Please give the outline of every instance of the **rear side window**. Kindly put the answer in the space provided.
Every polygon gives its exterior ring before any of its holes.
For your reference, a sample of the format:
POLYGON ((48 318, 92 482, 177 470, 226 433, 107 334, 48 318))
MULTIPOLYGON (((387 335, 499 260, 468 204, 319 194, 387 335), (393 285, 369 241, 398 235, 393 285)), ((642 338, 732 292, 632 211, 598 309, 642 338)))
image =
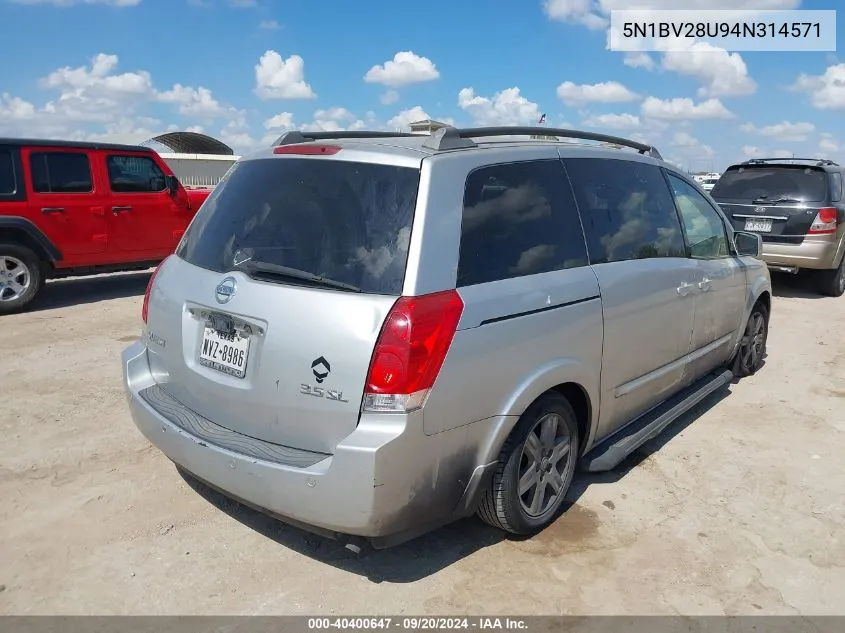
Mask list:
POLYGON ((39 193, 84 193, 93 191, 91 171, 87 154, 75 152, 33 152, 29 158, 33 189, 39 193))
POLYGON ((573 197, 567 183, 565 173, 559 160, 542 160, 489 166, 472 172, 466 180, 457 284, 460 287, 581 266, 588 264, 583 234, 573 197))
POLYGON ((831 172, 831 200, 834 202, 842 201, 843 197, 843 179, 841 174, 837 172, 831 172))
POLYGON ((16 181, 13 158, 11 152, 7 150, 0 149, 0 195, 10 195, 16 193, 16 181))
POLYGON ((779 201, 786 202, 793 200, 808 202, 822 202, 826 200, 828 191, 828 180, 826 172, 818 168, 783 166, 744 167, 732 168, 725 172, 711 192, 711 196, 716 199, 744 201, 748 202, 755 201, 762 203, 779 201))
POLYGON ((356 287, 367 293, 397 295, 402 291, 419 180, 419 169, 335 160, 292 158, 252 159, 236 163, 208 198, 188 230, 177 252, 183 259, 197 266, 222 273, 242 262, 280 266, 356 287))
POLYGON ((677 211, 671 194, 663 175, 657 166, 630 161, 590 158, 586 159, 569 159, 565 161, 580 210, 589 249, 591 263, 596 264, 636 259, 685 256, 685 244, 677 211))
POLYGON ((165 190, 166 186, 165 174, 151 158, 138 156, 124 155, 110 155, 106 160, 109 177, 110 187, 113 192, 126 193, 157 193, 165 190))

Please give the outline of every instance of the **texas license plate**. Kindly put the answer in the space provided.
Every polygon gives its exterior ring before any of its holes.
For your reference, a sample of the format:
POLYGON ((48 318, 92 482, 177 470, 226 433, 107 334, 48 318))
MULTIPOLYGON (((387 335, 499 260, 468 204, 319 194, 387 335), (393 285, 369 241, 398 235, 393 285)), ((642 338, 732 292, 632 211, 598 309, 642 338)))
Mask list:
POLYGON ((201 343, 199 357, 200 364, 237 378, 244 378, 247 364, 250 342, 249 336, 245 336, 236 331, 230 332, 222 332, 211 327, 205 326, 201 343))
POLYGON ((765 219, 747 218, 745 225, 745 231, 762 232, 771 232, 772 228, 772 219, 765 219))

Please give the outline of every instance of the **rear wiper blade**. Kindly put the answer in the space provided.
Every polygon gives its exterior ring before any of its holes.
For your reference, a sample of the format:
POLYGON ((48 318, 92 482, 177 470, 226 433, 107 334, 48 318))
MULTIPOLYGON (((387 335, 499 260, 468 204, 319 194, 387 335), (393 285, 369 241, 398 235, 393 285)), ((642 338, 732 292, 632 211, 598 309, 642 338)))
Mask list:
POLYGON ((233 267, 233 269, 245 272, 250 275, 258 273, 279 278, 285 278, 308 282, 312 284, 329 288, 333 288, 356 292, 363 292, 360 287, 331 279, 301 270, 276 264, 247 260, 233 267))
POLYGON ((803 201, 801 200, 786 196, 784 196, 773 200, 769 200, 766 198, 759 198, 753 201, 756 204, 775 204, 784 202, 799 203, 803 201))

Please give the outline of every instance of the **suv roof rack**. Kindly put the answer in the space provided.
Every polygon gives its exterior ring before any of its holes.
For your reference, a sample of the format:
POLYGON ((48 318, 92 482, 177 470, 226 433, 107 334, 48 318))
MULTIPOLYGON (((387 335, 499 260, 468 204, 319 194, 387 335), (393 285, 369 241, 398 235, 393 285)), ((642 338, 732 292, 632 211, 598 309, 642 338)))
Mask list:
POLYGON ((776 157, 774 158, 755 158, 744 161, 742 164, 764 164, 769 162, 784 161, 788 161, 811 162, 816 163, 817 166, 840 166, 835 162, 828 159, 791 157, 776 157))
MULTIPOLYGON (((435 131, 424 141, 423 146, 428 149, 438 151, 476 147, 477 143, 471 139, 485 137, 533 135, 547 137, 551 136, 583 140, 590 140, 635 149, 640 153, 662 160, 662 156, 656 148, 650 145, 619 137, 583 131, 535 126, 511 126, 460 128, 446 126, 435 131)), ((377 139, 419 137, 424 135, 410 133, 375 131, 323 131, 315 132, 289 131, 280 136, 273 146, 289 145, 321 140, 340 139, 377 139)))

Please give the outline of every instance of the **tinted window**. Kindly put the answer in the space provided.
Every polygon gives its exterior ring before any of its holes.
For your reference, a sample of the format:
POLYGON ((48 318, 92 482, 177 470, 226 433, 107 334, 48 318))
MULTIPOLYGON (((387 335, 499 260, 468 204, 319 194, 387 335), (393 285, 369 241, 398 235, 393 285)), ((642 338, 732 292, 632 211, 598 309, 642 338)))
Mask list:
POLYGON ((51 152, 47 153, 31 153, 30 158, 30 166, 34 191, 41 193, 80 193, 92 191, 92 179, 88 156, 83 153, 74 153, 51 152))
POLYGON ((463 286, 587 265, 587 257, 582 228, 560 160, 546 160, 491 166, 476 170, 468 176, 465 191, 457 284, 463 286))
POLYGON ((669 180, 681 217, 692 257, 706 259, 730 256, 730 252, 725 225, 717 212, 697 190, 686 182, 669 174, 669 180))
POLYGON ((680 223, 673 199, 662 173, 657 166, 622 160, 594 159, 571 159, 565 161, 575 193, 587 237, 591 263, 595 264, 644 258, 667 257, 685 257, 685 247, 680 223))
POLYGON ((107 166, 111 191, 125 193, 129 192, 138 193, 161 192, 166 188, 165 175, 152 159, 147 157, 114 155, 107 158, 107 166))
POLYGON ((230 271, 236 262, 282 266, 358 287, 365 292, 383 294, 400 294, 403 285, 420 171, 412 168, 332 160, 292 158, 269 158, 236 163, 205 202, 179 247, 178 254, 195 265, 219 272, 230 271))
POLYGON ((833 202, 838 202, 842 200, 843 196, 843 179, 841 174, 837 172, 833 172, 831 175, 831 186, 832 196, 831 198, 833 202))
POLYGON ((710 193, 715 199, 751 201, 773 201, 784 198, 810 202, 825 201, 828 190, 827 175, 822 169, 784 166, 748 166, 728 169, 710 193))
POLYGON ((0 150, 0 194, 14 194, 16 191, 16 183, 14 165, 11 153, 7 150, 0 150))

